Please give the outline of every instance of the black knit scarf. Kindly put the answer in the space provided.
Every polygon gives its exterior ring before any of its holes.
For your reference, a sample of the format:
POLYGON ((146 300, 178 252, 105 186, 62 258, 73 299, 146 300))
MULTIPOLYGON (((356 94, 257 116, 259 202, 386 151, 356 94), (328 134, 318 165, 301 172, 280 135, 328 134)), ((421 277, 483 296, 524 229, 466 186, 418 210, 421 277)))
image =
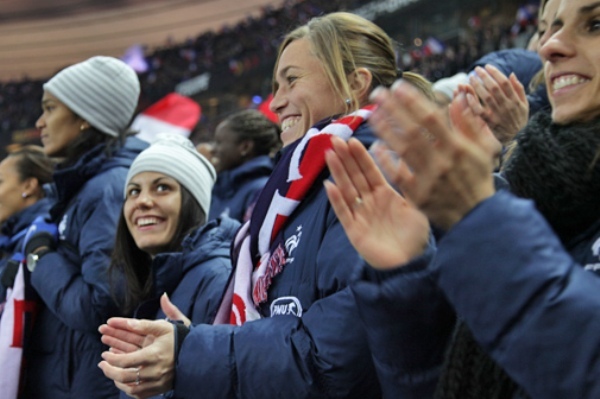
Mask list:
POLYGON ((573 238, 584 231, 600 218, 600 128, 600 119, 581 124, 559 125, 554 124, 547 113, 538 113, 517 136, 517 147, 505 164, 504 173, 513 193, 518 196, 534 200, 538 209, 549 223, 565 245, 573 238))

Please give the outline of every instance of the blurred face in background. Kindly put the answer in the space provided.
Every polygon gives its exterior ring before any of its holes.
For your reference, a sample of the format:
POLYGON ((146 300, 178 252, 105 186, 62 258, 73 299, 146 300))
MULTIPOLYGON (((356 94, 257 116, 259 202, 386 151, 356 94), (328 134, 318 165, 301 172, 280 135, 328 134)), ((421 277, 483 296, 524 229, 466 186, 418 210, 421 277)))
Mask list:
POLYGON ((303 137, 309 128, 322 119, 343 113, 346 109, 343 100, 336 95, 328 79, 321 61, 312 53, 310 41, 305 38, 292 41, 283 51, 279 59, 275 76, 276 88, 273 99, 270 106, 272 111, 278 115, 282 131, 280 136, 284 147, 303 137))
POLYGON ((174 179, 159 172, 143 172, 134 176, 127 185, 126 197, 123 209, 126 224, 138 248, 153 256, 161 252, 170 245, 177 230, 181 208, 181 185, 174 179))
POLYGON ((540 55, 544 63, 544 72, 550 101, 553 109, 552 118, 556 123, 565 124, 572 122, 583 122, 591 120, 600 115, 600 3, 595 0, 563 0, 558 2, 556 17, 551 19, 548 27, 549 35, 547 39, 540 48, 540 55))
POLYGON ((36 126, 40 131, 41 139, 45 154, 52 157, 61 157, 65 155, 65 152, 69 145, 80 133, 84 121, 80 118, 49 92, 44 91, 42 102, 42 115, 37 119, 36 126))
POLYGON ((224 121, 218 125, 216 131, 215 130, 213 153, 213 162, 218 173, 219 172, 235 168, 244 162, 245 158, 248 154, 244 153, 245 149, 244 143, 240 142, 237 133, 231 130, 227 121, 224 121))
POLYGON ((29 192, 31 183, 31 179, 21 180, 17 168, 17 158, 13 156, 7 156, 0 164, 0 224, 5 222, 9 218, 31 204, 23 195, 30 196, 29 192))

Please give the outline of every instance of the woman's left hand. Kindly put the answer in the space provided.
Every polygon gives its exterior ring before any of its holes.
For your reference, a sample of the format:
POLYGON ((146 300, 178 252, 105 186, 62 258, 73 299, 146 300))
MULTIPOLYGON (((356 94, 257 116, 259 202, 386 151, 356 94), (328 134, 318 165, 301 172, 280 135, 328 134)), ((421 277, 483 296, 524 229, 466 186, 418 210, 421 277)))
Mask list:
POLYGON ((481 128, 486 124, 469 108, 462 92, 453 101, 447 111, 440 109, 409 83, 401 80, 390 89, 380 88, 371 95, 371 100, 379 106, 370 118, 369 122, 379 137, 402 158, 402 162, 390 177, 392 181, 412 203, 425 213, 430 221, 442 229, 448 230, 480 202, 495 193, 492 176, 494 154, 489 135, 481 133, 481 128))
POLYGON ((470 76, 470 83, 477 96, 467 93, 467 99, 475 114, 483 118, 498 140, 504 145, 510 142, 515 136, 528 122, 529 106, 524 87, 513 72, 508 78, 502 72, 489 63, 485 68, 476 67, 474 71, 477 76, 470 76))
POLYGON ((98 365, 106 376, 114 381, 115 385, 129 396, 140 399, 146 398, 172 390, 174 377, 174 356, 175 336, 173 324, 163 320, 152 321, 121 318, 110 318, 106 325, 101 326, 99 330, 103 335, 101 340, 106 344, 115 344, 119 347, 138 348, 138 350, 128 352, 121 350, 109 350, 102 354, 103 360, 98 365))
POLYGON ((183 322, 184 325, 188 327, 191 325, 191 320, 185 316, 185 314, 178 309, 170 300, 167 294, 165 292, 161 297, 160 302, 161 308, 169 320, 183 322))

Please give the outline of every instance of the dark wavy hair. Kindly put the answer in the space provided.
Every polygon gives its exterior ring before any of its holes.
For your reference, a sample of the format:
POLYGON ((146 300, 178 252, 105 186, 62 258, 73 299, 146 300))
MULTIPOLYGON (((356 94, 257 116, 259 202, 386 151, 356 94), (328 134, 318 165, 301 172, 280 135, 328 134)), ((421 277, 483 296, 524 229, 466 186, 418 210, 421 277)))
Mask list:
MULTIPOLYGON (((122 208, 117 228, 113 253, 109 270, 111 289, 114 298, 120 306, 124 314, 131 314, 141 302, 149 298, 152 292, 154 277, 151 269, 152 259, 150 255, 139 248, 136 244, 127 226, 122 208)), ((165 246, 161 252, 177 252, 182 250, 182 243, 185 237, 197 228, 205 224, 206 220, 206 215, 196 200, 185 187, 181 186, 181 208, 176 230, 170 242, 165 246)))
POLYGON ((254 156, 269 155, 273 155, 278 151, 282 144, 279 138, 281 130, 279 126, 270 120, 259 111, 255 110, 242 110, 231 115, 224 120, 228 125, 228 129, 236 135, 238 142, 248 140, 254 142, 253 150, 254 156))

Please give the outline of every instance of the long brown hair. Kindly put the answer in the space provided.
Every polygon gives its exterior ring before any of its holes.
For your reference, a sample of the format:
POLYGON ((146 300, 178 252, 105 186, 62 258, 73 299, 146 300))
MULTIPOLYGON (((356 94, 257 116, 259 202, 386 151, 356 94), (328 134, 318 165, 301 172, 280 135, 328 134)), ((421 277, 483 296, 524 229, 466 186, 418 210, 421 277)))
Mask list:
MULTIPOLYGON (((152 259, 150 255, 139 248, 135 242, 126 224, 125 217, 122 208, 117 228, 113 253, 109 270, 111 289, 114 298, 120 305, 124 313, 128 315, 132 313, 142 301, 148 299, 151 294, 154 283, 154 277, 151 269, 152 259)), ((206 215, 196 200, 185 187, 180 186, 181 194, 181 205, 177 228, 171 240, 165 247, 163 252, 181 252, 183 239, 195 229, 205 224, 206 215)))

